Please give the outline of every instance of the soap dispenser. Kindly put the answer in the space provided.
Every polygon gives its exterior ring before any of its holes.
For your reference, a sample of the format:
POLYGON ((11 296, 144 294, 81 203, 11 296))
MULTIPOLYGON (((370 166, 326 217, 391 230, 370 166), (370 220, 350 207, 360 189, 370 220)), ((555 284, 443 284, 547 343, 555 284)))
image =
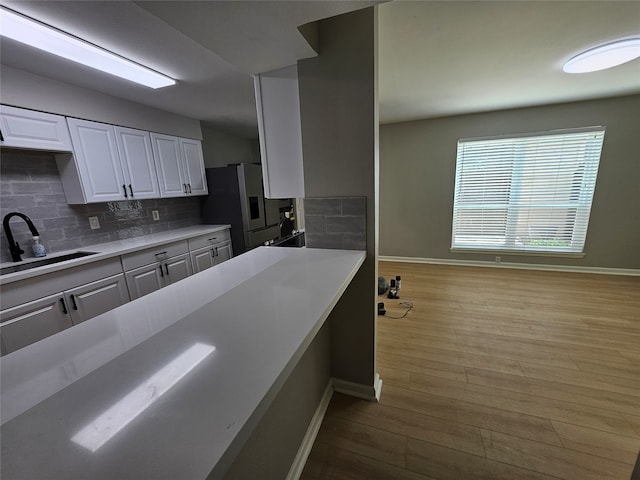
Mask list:
POLYGON ((44 246, 40 241, 40 237, 39 236, 35 236, 33 237, 34 243, 32 247, 33 253, 35 257, 42 257, 46 256, 46 250, 44 246))

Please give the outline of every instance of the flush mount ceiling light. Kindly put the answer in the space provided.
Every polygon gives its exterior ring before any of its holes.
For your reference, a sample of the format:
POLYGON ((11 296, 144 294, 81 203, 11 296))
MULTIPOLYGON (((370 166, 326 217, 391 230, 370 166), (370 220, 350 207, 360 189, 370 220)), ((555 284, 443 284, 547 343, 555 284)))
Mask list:
POLYGON ((71 35, 0 6, 0 35, 58 56, 130 81, 155 89, 176 84, 175 80, 71 35))
POLYGON ((566 73, 583 73, 601 70, 613 67, 630 61, 640 57, 640 38, 632 38, 620 40, 599 46, 586 51, 574 57, 564 64, 563 71, 566 73))

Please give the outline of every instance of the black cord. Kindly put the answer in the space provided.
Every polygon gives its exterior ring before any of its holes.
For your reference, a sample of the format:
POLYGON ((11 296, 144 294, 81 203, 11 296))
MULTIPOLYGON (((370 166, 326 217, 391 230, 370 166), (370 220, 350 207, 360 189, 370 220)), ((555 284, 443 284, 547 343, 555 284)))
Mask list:
POLYGON ((395 316, 385 315, 387 318, 394 319, 400 319, 405 318, 408 314, 413 308, 414 306, 412 301, 410 300, 404 300, 406 301, 402 301, 397 305, 399 305, 406 308, 406 310, 403 315, 399 316, 395 316))

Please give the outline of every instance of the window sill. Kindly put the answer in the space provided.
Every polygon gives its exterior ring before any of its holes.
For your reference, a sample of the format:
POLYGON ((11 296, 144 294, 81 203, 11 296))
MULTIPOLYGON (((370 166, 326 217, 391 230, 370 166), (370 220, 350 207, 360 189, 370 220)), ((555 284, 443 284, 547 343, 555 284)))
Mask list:
POLYGON ((534 251, 528 250, 517 250, 485 249, 457 248, 450 248, 450 253, 478 254, 501 255, 524 256, 556 257, 567 258, 581 258, 585 257, 585 253, 563 252, 534 251))

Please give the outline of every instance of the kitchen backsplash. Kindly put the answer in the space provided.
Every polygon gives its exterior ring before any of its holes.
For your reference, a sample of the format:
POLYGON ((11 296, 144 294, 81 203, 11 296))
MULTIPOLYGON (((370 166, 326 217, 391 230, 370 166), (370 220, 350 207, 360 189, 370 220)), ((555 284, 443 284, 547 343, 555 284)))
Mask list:
POLYGON ((342 197, 304 198, 305 244, 310 248, 325 248, 355 250, 366 250, 366 197, 342 197))
MULTIPOLYGON (((188 226, 201 223, 200 197, 114 202, 83 205, 67 205, 54 157, 51 153, 3 149, 0 164, 0 214, 2 218, 11 211, 18 211, 30 217, 40 234, 41 240, 49 253, 84 247, 88 245, 129 238, 188 226), (100 229, 90 230, 88 217, 98 216, 100 229), (152 221, 152 210, 159 211, 160 221, 152 221)), ((31 257, 31 235, 25 222, 15 216, 11 221, 12 232, 25 253, 22 258, 31 257)), ((0 262, 11 262, 5 231, 0 235, 0 262)))

